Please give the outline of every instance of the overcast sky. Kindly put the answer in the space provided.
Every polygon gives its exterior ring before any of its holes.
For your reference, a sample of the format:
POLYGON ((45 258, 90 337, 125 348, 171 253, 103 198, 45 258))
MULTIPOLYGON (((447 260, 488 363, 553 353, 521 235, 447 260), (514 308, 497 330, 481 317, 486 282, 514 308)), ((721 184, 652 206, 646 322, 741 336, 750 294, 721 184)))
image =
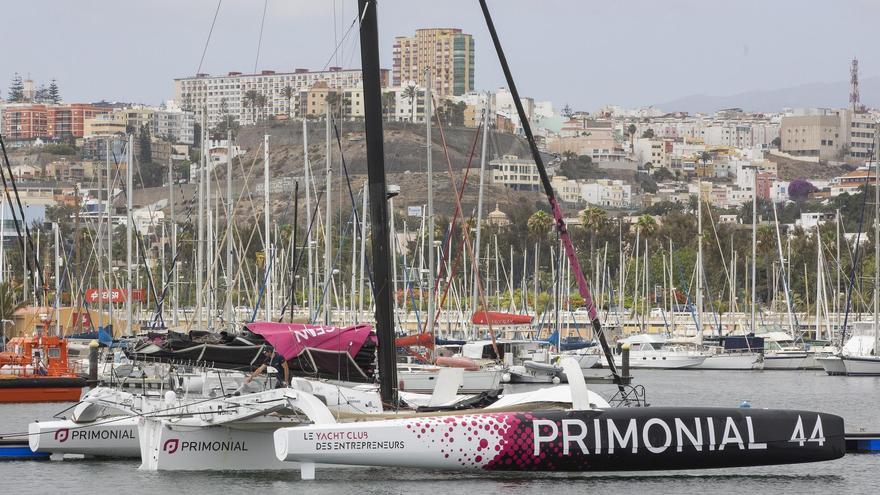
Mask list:
MULTIPOLYGON (((566 0, 490 0, 490 6, 521 94, 552 101, 560 109, 566 102, 578 109, 591 110, 609 102, 629 106, 658 103, 693 94, 727 95, 757 89, 776 89, 807 83, 847 80, 851 57, 859 57, 862 77, 880 76, 880 52, 877 48, 880 0, 634 0, 618 1, 566 0)), ((38 82, 56 78, 66 101, 118 100, 156 104, 172 97, 172 78, 193 75, 197 70, 216 6, 217 0, 30 0, 4 3, 0 93, 5 97, 13 71, 28 75, 38 82)), ((323 68, 355 15, 357 0, 269 0, 258 69, 323 68)), ((475 36, 477 89, 490 89, 504 84, 477 0, 379 0, 382 67, 389 67, 393 36, 410 34, 418 27, 459 27, 475 36)), ((253 71, 264 0, 223 0, 201 72, 253 71)), ((360 66, 356 29, 339 52, 339 65, 356 68, 360 66)))

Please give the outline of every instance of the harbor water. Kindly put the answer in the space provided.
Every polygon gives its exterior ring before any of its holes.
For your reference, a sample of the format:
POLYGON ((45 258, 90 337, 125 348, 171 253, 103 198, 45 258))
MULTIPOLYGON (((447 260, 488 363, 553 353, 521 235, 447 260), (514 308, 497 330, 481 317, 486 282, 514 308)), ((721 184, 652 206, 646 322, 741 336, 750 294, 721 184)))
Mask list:
MULTIPOLYGON (((111 494, 200 493, 301 493, 306 495, 383 494, 434 495, 451 492, 482 494, 512 494, 551 493, 555 495, 578 494, 720 494, 795 493, 800 495, 837 493, 850 495, 876 493, 880 482, 880 455, 850 454, 841 459, 826 463, 678 472, 563 474, 505 473, 453 473, 408 469, 370 468, 318 469, 316 481, 299 481, 299 471, 242 473, 220 472, 142 472, 137 470, 139 461, 87 460, 0 462, 0 484, 3 493, 25 492, 111 494)), ((753 407, 804 409, 837 414, 845 418, 847 431, 880 432, 879 400, 880 378, 830 377, 819 371, 773 371, 753 372, 636 370, 635 383, 646 386, 648 403, 657 406, 716 406, 735 407, 748 400, 753 407)), ((47 419, 67 406, 63 404, 0 404, 0 433, 26 431, 28 423, 35 419, 47 419)), ((616 389, 608 386, 591 386, 608 399, 616 389)))

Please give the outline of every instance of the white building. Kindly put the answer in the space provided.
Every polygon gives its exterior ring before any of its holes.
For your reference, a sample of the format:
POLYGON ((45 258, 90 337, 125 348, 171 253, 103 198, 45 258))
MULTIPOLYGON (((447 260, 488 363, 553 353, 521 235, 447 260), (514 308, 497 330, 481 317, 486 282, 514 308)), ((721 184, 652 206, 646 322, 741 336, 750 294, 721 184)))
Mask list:
POLYGON ((556 195, 563 203, 576 204, 582 202, 583 198, 582 198, 580 185, 578 181, 569 179, 567 177, 560 175, 556 175, 551 178, 551 185, 556 195))
POLYGON ((537 191, 540 187, 540 178, 537 167, 531 158, 522 159, 514 155, 504 155, 502 158, 489 161, 492 182, 496 184, 501 184, 516 190, 530 190, 537 191))
POLYGON ((588 204, 606 207, 619 208, 626 208, 632 206, 632 198, 631 185, 621 180, 599 179, 594 182, 580 184, 580 190, 583 200, 588 204))
MULTIPOLYGON (((332 67, 325 71, 311 71, 304 69, 297 69, 293 72, 281 73, 267 70, 257 74, 243 74, 239 72, 230 72, 224 76, 213 76, 206 74, 199 74, 194 77, 174 79, 175 103, 182 108, 194 111, 196 121, 201 122, 202 112, 206 111, 208 128, 212 128, 223 119, 225 115, 229 115, 243 125, 254 124, 254 119, 277 115, 301 115, 301 94, 320 81, 326 82, 332 88, 356 88, 362 83, 361 70, 332 67), (254 91, 267 98, 266 107, 255 112, 248 106, 249 102, 244 96, 250 91, 254 91), (285 92, 289 86, 291 98, 285 92)), ((381 73, 383 87, 387 83, 388 71, 384 68, 381 73)))

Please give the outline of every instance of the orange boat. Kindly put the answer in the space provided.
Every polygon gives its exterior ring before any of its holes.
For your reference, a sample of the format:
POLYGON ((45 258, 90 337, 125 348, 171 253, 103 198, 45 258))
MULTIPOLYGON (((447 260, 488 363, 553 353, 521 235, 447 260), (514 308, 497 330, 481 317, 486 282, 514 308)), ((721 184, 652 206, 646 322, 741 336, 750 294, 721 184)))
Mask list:
POLYGON ((21 337, 10 340, 6 347, 6 352, 0 353, 0 403, 79 401, 86 380, 75 373, 68 364, 67 342, 57 336, 44 336, 38 335, 30 338, 21 337))

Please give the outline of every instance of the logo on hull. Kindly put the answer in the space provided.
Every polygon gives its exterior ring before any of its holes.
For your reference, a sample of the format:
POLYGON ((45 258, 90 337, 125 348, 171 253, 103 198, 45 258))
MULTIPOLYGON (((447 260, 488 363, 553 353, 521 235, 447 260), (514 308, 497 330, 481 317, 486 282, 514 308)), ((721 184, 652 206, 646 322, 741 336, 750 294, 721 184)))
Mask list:
POLYGON ((65 428, 55 430, 54 435, 54 440, 60 443, 66 442, 69 437, 69 429, 65 428))
POLYGON ((169 439, 164 442, 162 450, 168 454, 173 454, 178 450, 179 446, 179 439, 169 439))

